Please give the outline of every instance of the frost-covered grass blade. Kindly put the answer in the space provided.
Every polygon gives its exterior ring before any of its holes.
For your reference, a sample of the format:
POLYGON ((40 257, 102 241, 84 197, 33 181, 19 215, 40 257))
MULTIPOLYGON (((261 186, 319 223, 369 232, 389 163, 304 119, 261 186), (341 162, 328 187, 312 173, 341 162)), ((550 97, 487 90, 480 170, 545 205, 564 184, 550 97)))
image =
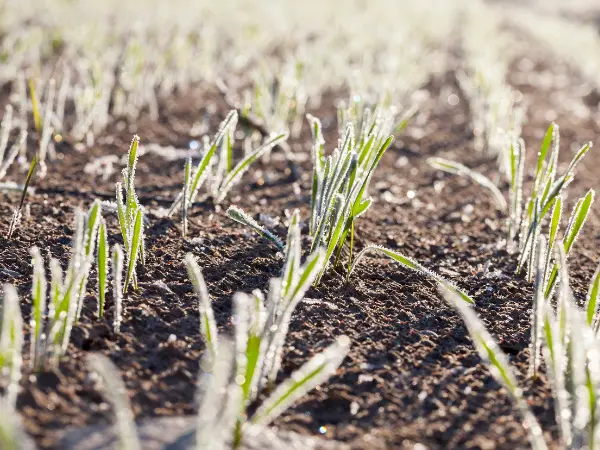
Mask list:
POLYGON ((274 392, 267 397, 249 421, 253 424, 267 424, 271 422, 296 401, 317 386, 328 379, 335 372, 346 356, 350 346, 349 337, 341 336, 329 347, 321 353, 316 355, 290 376, 290 378, 277 387, 274 392))
POLYGON ((398 252, 379 246, 371 245, 366 247, 357 255, 350 272, 353 272, 359 262, 368 252, 377 252, 382 253, 400 264, 404 267, 428 276, 432 278, 449 290, 456 293, 463 301, 470 304, 474 304, 474 300, 467 294, 454 285, 453 283, 445 279, 431 270, 398 252))
POLYGON ((264 227, 259 224, 251 217, 247 214, 241 209, 233 205, 227 209, 227 213, 230 218, 235 221, 243 225, 247 226, 256 232, 261 236, 265 238, 271 242, 282 252, 284 247, 280 239, 275 235, 264 227))
POLYGON ((447 302, 454 307, 463 319, 480 357, 487 365, 492 375, 507 391, 516 405, 522 420, 523 425, 528 434, 529 442, 534 450, 543 450, 547 448, 540 425, 529 407, 521 389, 518 385, 507 357, 487 330, 472 308, 467 305, 457 293, 440 284, 440 289, 447 302))
POLYGON ((136 291, 137 289, 137 282, 134 273, 138 257, 140 254, 143 230, 143 213, 140 207, 136 212, 131 238, 130 246, 130 251, 128 257, 128 262, 127 275, 123 289, 123 293, 126 294, 131 281, 133 280, 133 286, 136 291))
POLYGON ((119 244, 115 244, 112 249, 111 262, 112 275, 113 293, 113 298, 115 306, 114 329, 115 333, 119 333, 122 320, 122 305, 123 289, 122 284, 123 262, 123 252, 119 244))
POLYGON ((495 184, 488 178, 481 174, 470 169, 462 164, 447 159, 436 157, 431 157, 427 159, 429 165, 436 169, 444 171, 449 173, 456 174, 469 178, 489 191, 493 197, 496 204, 497 208, 503 211, 507 210, 507 203, 503 195, 495 184))
MULTIPOLYGON (((573 210, 568 226, 563 239, 564 251, 567 258, 575 241, 584 225, 589 214, 594 198, 594 190, 590 190, 583 198, 579 199, 573 210)), ((545 296, 550 297, 557 279, 559 267, 556 261, 549 275, 545 290, 545 296)))
POLYGON ((106 224, 103 218, 100 221, 98 232, 97 268, 98 280, 98 317, 100 318, 104 317, 105 307, 105 300, 108 271, 109 250, 107 240, 106 224))

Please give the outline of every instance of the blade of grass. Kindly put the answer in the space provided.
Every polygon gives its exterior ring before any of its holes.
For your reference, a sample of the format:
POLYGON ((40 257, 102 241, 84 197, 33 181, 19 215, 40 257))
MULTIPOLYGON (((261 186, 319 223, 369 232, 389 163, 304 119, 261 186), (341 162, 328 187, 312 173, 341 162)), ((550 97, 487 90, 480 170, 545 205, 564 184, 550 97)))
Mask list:
POLYGON ((546 263, 546 258, 550 259, 546 253, 546 244, 544 235, 540 233, 536 256, 536 273, 534 289, 534 299, 532 309, 531 352, 530 357, 530 362, 528 376, 536 381, 540 362, 543 327, 543 317, 545 297, 544 296, 544 279, 546 263))
POLYGON ((432 278, 449 290, 456 293, 465 303, 473 304, 474 300, 467 294, 454 285, 453 283, 443 278, 431 270, 425 267, 413 260, 397 252, 380 246, 371 245, 364 248, 357 256, 351 268, 350 273, 354 271, 360 260, 369 252, 378 252, 382 253, 400 264, 404 267, 417 272, 428 276, 432 278))
POLYGON ((107 234, 105 221, 101 217, 99 226, 98 237, 97 266, 98 282, 98 318, 104 317, 106 287, 108 267, 108 253, 107 234))
POLYGON ((489 191, 492 195, 496 204, 497 208, 504 212, 508 207, 503 195, 495 184, 488 178, 483 175, 472 170, 462 164, 447 159, 436 157, 431 157, 427 159, 427 163, 434 168, 440 170, 450 173, 464 176, 472 180, 489 191))
POLYGON ((507 357, 487 330, 472 308, 468 306, 456 292, 446 288, 447 287, 440 283, 440 291, 448 303, 455 308, 465 323, 475 346, 480 357, 487 365, 493 377, 505 388, 516 405, 521 416, 523 426, 527 432, 530 444, 534 450, 543 450, 547 449, 543 436, 542 430, 534 415, 530 409, 513 373, 507 357))
POLYGON ((271 242, 277 247, 279 251, 284 251, 284 246, 280 239, 272 233, 262 226, 247 214, 241 209, 236 206, 232 205, 227 209, 227 213, 230 218, 235 221, 241 224, 249 227, 259 234, 261 236, 265 238, 271 242))
MULTIPOLYGON (((128 264, 128 268, 123 293, 127 293, 128 287, 133 277, 140 249, 140 241, 142 233, 143 221, 143 213, 140 207, 138 209, 135 216, 135 221, 131 240, 128 264)), ((134 278, 134 289, 137 290, 137 284, 134 278)))
POLYGON ((586 313, 587 323, 592 326, 595 332, 597 332, 599 326, 600 318, 599 314, 600 310, 600 263, 592 277, 586 299, 586 313))
POLYGON ((43 261, 41 254, 38 248, 34 246, 30 251, 32 258, 32 264, 34 269, 32 285, 32 300, 33 308, 31 322, 32 329, 30 358, 33 365, 37 370, 40 356, 41 343, 46 311, 46 288, 47 284, 43 261))
POLYGON ((114 330, 116 334, 120 333, 120 327, 122 320, 122 301, 123 291, 122 284, 123 262, 123 252, 119 244, 113 245, 111 263, 113 286, 113 297, 115 305, 114 330))
POLYGON ((225 197, 233 185, 243 174, 250 166, 254 162, 264 153, 271 150, 273 147, 286 140, 288 136, 287 133, 282 133, 269 139, 258 148, 241 161, 229 172, 220 186, 218 195, 214 202, 218 205, 225 197))
POLYGON ((250 423, 255 425, 259 424, 266 425, 270 423, 297 400, 330 377, 335 372, 346 356, 350 346, 350 339, 345 336, 340 336, 333 345, 315 356, 292 374, 290 378, 277 387, 274 392, 269 395, 250 419, 250 423))

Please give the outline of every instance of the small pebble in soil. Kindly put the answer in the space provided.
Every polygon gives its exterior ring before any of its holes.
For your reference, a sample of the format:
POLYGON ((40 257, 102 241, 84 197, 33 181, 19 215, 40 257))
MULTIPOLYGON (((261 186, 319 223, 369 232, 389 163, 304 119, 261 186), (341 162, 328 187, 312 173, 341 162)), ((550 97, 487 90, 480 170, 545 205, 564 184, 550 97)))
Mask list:
POLYGON ((394 165, 397 168, 401 168, 407 166, 409 163, 409 161, 407 157, 405 156, 400 156, 396 161, 394 165))
POLYGON ((462 221, 465 222, 469 222, 474 211, 474 207, 472 204, 468 204, 463 208, 462 221))
POLYGON ((172 343, 176 342, 177 338, 178 337, 174 334, 170 334, 167 340, 168 343, 172 343))
POLYGON ((350 405, 350 411, 351 415, 355 415, 358 413, 359 409, 359 405, 357 402, 353 401, 350 405))
POLYGON ((360 374, 358 378, 358 384, 373 382, 373 376, 370 375, 360 374))

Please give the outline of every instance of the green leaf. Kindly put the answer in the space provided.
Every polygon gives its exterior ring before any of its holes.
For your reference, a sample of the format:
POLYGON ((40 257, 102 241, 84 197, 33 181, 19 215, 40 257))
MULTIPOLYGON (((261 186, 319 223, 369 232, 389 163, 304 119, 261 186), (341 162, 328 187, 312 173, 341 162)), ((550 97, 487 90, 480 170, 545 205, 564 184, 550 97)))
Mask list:
POLYGON ((572 246, 580 232, 589 214, 590 209, 594 199, 594 191, 590 189, 582 201, 574 211, 573 215, 566 233, 565 240, 565 252, 568 254, 572 246))
POLYGON ((446 288, 460 296, 466 303, 473 304, 474 300, 467 294, 462 291, 452 283, 413 260, 397 252, 380 246, 371 245, 364 248, 357 256, 350 271, 352 273, 364 255, 369 252, 378 252, 382 253, 400 264, 404 267, 431 277, 446 288))
POLYGON ((87 357, 90 370, 96 372, 102 379, 104 388, 104 392, 114 409, 116 418, 116 433, 119 441, 118 448, 129 450, 141 450, 142 447, 138 435, 126 388, 120 376, 118 368, 112 363, 108 357, 100 354, 91 354, 87 357))
POLYGON ((113 293, 113 299, 115 304, 114 325, 114 330, 116 334, 120 333, 120 327, 122 319, 122 301, 123 291, 122 284, 123 262, 123 252, 118 243, 113 246, 112 253, 111 262, 113 293))
POLYGON ((128 163, 126 181, 126 217, 128 221, 133 219, 133 217, 139 205, 137 199, 135 192, 135 173, 138 157, 137 155, 140 137, 134 134, 130 147, 128 155, 128 163))
POLYGON ((289 224, 284 256, 284 264, 282 274, 282 291, 284 296, 289 294, 291 288, 297 283, 298 275, 298 268, 300 267, 301 249, 299 218, 299 211, 295 210, 289 224))
POLYGON ((4 450, 23 450, 25 447, 23 443, 26 442, 26 435, 23 429, 19 416, 16 412, 14 406, 10 402, 5 400, 6 401, 0 401, 0 448, 4 450))
POLYGON ((86 219, 87 224, 86 241, 86 247, 85 252, 88 257, 91 257, 91 255, 94 251, 95 245, 96 244, 95 240, 99 222, 99 218, 101 218, 101 203, 97 198, 93 203, 88 212, 86 219))
POLYGON ((398 124, 394 129, 394 133, 397 134, 404 130, 418 111, 419 108, 418 105, 414 105, 403 113, 398 124))
POLYGON ((116 182, 116 195, 117 213, 120 229, 124 243, 125 251, 129 253, 129 239, 128 225, 126 216, 125 205, 123 199, 123 190, 121 182, 116 182))
POLYGON ((31 339, 32 345, 32 353, 31 355, 33 364, 37 367, 37 360, 42 355, 38 355, 39 347, 41 343, 40 340, 42 336, 46 311, 46 278, 43 261, 39 248, 33 246, 30 251, 32 258, 32 265, 34 270, 32 284, 32 303, 33 309, 32 314, 33 330, 31 339))
POLYGON ((356 203, 362 200, 364 196, 371 178, 375 169, 383 156, 385 152, 389 147, 393 141, 393 136, 389 136, 379 148, 375 158, 372 162, 370 167, 368 168, 366 176, 363 178, 363 182, 360 188, 359 192, 356 196, 356 203))
POLYGON ((251 165, 255 161, 266 152, 271 150, 273 147, 286 140, 288 136, 286 132, 272 137, 238 163, 227 175, 219 189, 219 193, 215 201, 217 204, 221 202, 233 185, 251 165))
POLYGON ((343 196, 338 193, 345 180, 354 158, 354 153, 347 153, 345 157, 341 155, 337 162, 336 167, 326 189, 322 203, 321 216, 316 229, 311 248, 311 252, 321 245, 328 244, 328 251, 330 255, 334 249, 329 252, 329 248, 332 244, 324 235, 327 227, 332 234, 339 224, 339 218, 333 214, 335 210, 336 204, 340 209, 343 204, 343 196), (332 215, 334 218, 334 223, 330 223, 332 215))
POLYGON ((365 199, 364 199, 356 205, 355 206, 352 211, 352 217, 355 218, 359 216, 363 213, 370 207, 372 202, 372 198, 370 197, 365 199))
POLYGON ((273 243, 277 247, 279 251, 284 251, 284 247, 282 242, 280 241, 278 237, 260 225, 253 219, 241 209, 233 205, 227 209, 227 213, 230 218, 235 221, 241 224, 249 227, 260 235, 268 240, 273 243))
POLYGON ((105 221, 101 217, 98 233, 97 271, 98 273, 98 317, 100 318, 104 317, 106 288, 108 267, 108 253, 107 234, 105 221))
POLYGON ((217 147, 215 142, 210 148, 203 156, 198 165, 195 171, 193 179, 189 193, 190 204, 194 202, 196 196, 198 191, 201 186, 204 179, 206 175, 206 170, 209 166, 209 164, 216 151, 217 147))
POLYGON ((530 362, 528 376, 535 380, 537 377, 541 354, 541 347, 544 323, 544 278, 546 271, 546 257, 549 261, 549 254, 545 254, 546 248, 545 236, 542 233, 539 237, 535 261, 536 273, 534 288, 534 298, 532 310, 531 345, 530 362))
POLYGON ((553 248, 559 228, 562 211, 562 197, 558 196, 555 201, 553 207, 550 225, 549 234, 548 247, 550 250, 553 248))
POLYGON ((29 78, 29 87, 34 121, 35 130, 40 133, 42 127, 39 109, 39 103, 33 78, 29 78))
POLYGON ((476 172, 457 162, 437 157, 431 157, 427 159, 428 164, 437 169, 447 172, 464 176, 474 181, 489 191, 492 195, 496 204, 497 208, 503 211, 507 210, 507 204, 503 195, 495 184, 488 178, 481 174, 476 172))
POLYGON ((315 356, 292 374, 290 378, 277 387, 264 401, 250 420, 253 425, 266 425, 270 423, 297 400, 330 377, 337 369, 346 356, 350 346, 350 339, 345 336, 340 336, 333 345, 315 356))
POLYGON ((487 365, 493 377, 507 390, 517 407, 528 435, 529 441, 534 450, 543 450, 547 449, 539 423, 530 409, 513 373, 507 357, 486 329, 484 324, 477 316, 474 310, 465 303, 463 298, 455 291, 441 284, 440 289, 447 302, 456 309, 464 321, 475 346, 480 357, 487 365))
MULTIPOLYGON (((141 208, 138 208, 136 212, 134 226, 130 244, 129 247, 129 253, 128 268, 123 294, 127 293, 128 287, 134 275, 135 268, 139 254, 141 240, 142 236, 143 220, 143 213, 141 208)), ((134 289, 137 289, 136 283, 134 279, 134 289)))
POLYGON ((294 288, 292 294, 288 298, 288 304, 293 304, 303 298, 306 292, 312 284, 320 270, 322 269, 326 260, 325 253, 322 249, 318 249, 318 250, 309 255, 304 265, 299 270, 300 274, 297 283, 294 288))
POLYGON ((586 299, 586 313, 587 323, 597 332, 600 320, 599 314, 600 310, 600 263, 592 277, 586 299))
POLYGON ((551 143, 555 134, 555 123, 551 123, 547 130, 543 140, 541 146, 538 156, 537 166, 534 185, 534 189, 536 192, 541 180, 541 176, 544 163, 551 143))
POLYGON ((347 209, 345 206, 345 200, 342 195, 338 195, 336 199, 336 207, 338 211, 335 219, 331 225, 331 233, 329 237, 326 241, 327 245, 325 257, 325 263, 321 269, 317 279, 317 284, 318 284, 327 267, 327 263, 330 259, 335 249, 339 244, 344 232, 345 224, 348 217, 347 209))

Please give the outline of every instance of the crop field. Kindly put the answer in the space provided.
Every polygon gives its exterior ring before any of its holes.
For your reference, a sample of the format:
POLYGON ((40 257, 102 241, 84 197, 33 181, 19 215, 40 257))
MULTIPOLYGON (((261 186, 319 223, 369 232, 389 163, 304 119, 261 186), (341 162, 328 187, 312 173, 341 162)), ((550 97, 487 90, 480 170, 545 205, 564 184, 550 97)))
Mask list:
POLYGON ((600 210, 594 195, 600 186, 600 156, 595 146, 600 127, 600 6, 594 1, 374 0, 322 1, 212 0, 0 0, 0 449, 217 450, 547 449, 600 450, 600 210))

